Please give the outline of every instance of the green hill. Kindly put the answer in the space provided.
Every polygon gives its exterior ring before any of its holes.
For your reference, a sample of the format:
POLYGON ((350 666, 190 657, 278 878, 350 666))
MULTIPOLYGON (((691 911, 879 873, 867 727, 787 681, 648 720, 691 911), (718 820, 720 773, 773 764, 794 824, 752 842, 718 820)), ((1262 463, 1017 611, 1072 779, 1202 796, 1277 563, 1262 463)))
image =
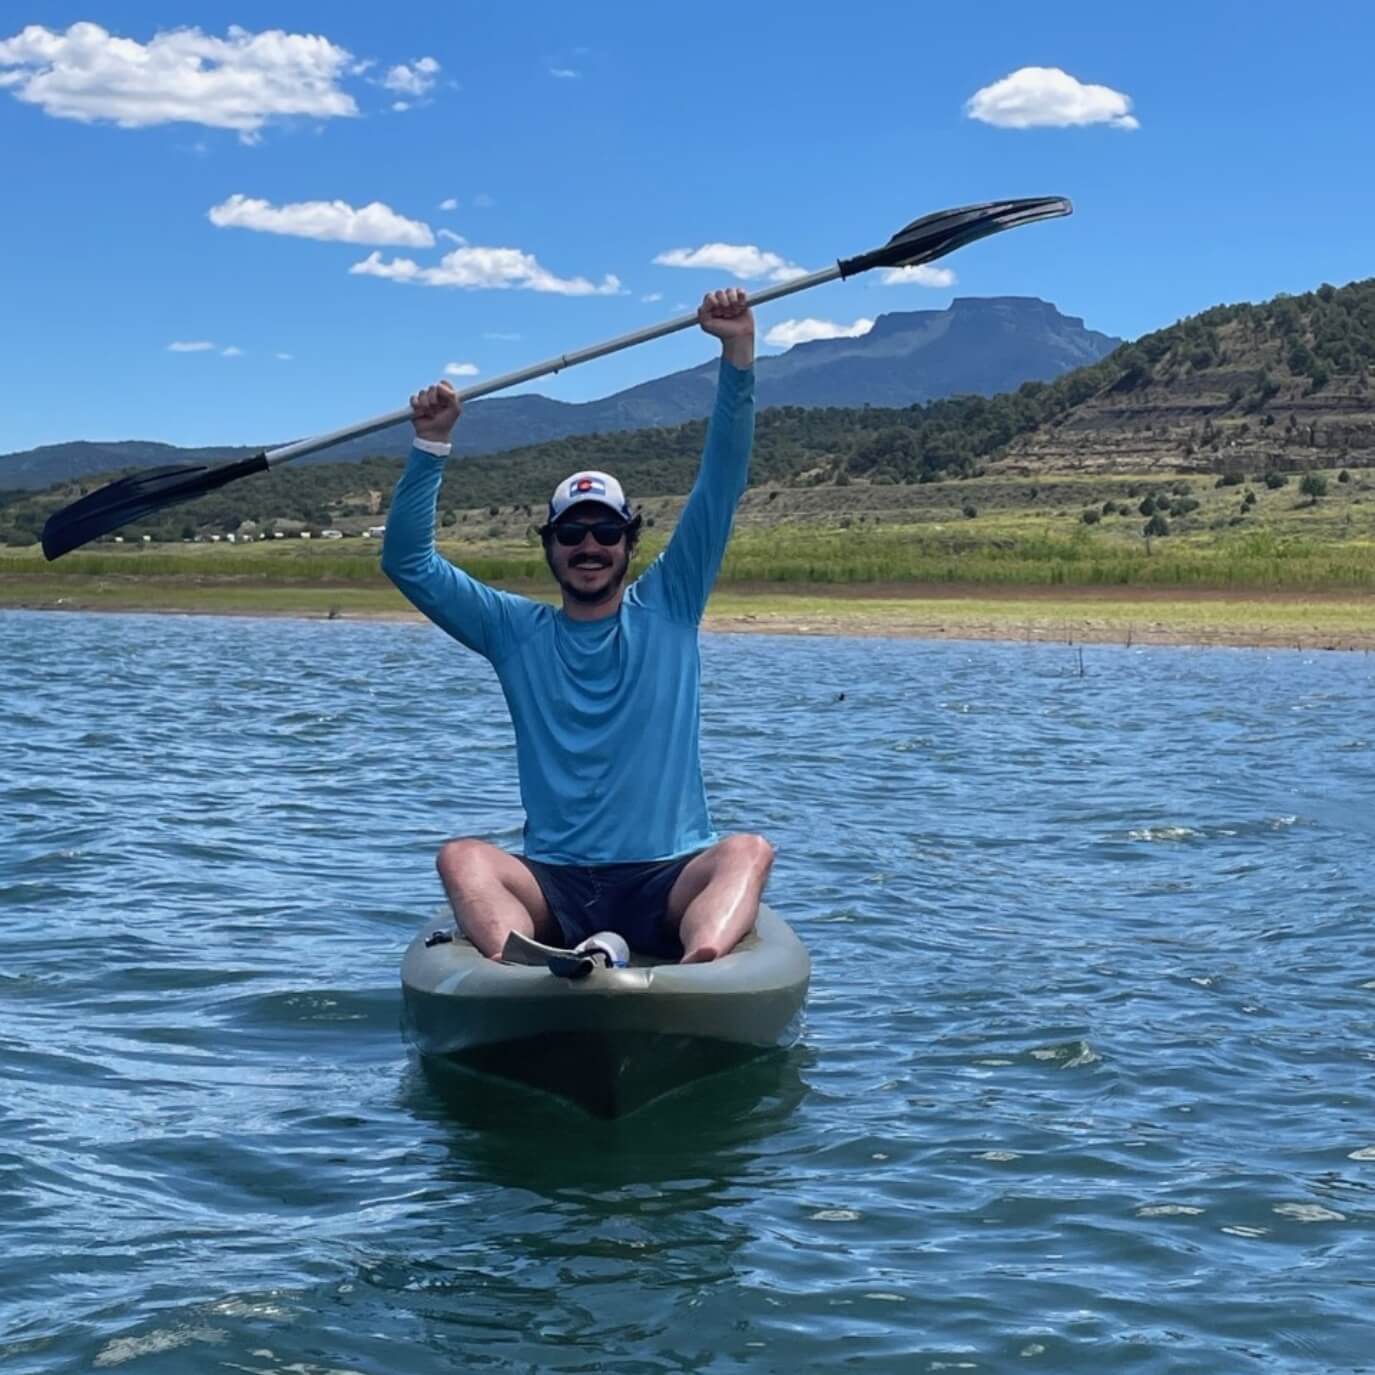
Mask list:
MULTIPOLYGON (((1375 279, 1255 305, 1220 306, 1119 348, 1101 361, 1048 383, 1032 382, 1002 396, 961 397, 898 409, 770 407, 759 415, 752 473, 754 485, 800 488, 854 483, 907 484, 1000 471, 1025 475, 1072 472, 1257 474, 1339 464, 1354 467, 1375 464, 1375 279)), ((440 498, 441 517, 448 526, 496 516, 539 522, 549 493, 560 478, 579 467, 608 467, 638 499, 682 495, 691 485, 704 436, 704 421, 670 427, 580 436, 450 463, 440 498)), ((124 533, 170 539, 256 528, 334 527, 351 533, 382 522, 400 460, 372 460, 288 468, 231 486, 124 533)), ((31 543, 48 512, 97 484, 65 483, 40 493, 0 493, 0 541, 31 543)))

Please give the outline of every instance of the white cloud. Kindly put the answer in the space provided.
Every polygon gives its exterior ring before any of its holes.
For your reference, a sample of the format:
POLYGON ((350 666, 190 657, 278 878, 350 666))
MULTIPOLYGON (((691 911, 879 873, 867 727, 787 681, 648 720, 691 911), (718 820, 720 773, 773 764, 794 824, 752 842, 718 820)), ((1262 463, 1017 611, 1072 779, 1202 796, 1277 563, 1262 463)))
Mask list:
POLYGON ((702 268, 728 272, 741 280, 767 276, 770 280, 780 282, 806 275, 806 270, 790 263, 775 253, 764 251, 753 245, 734 245, 716 242, 705 244, 695 249, 677 248, 657 255, 653 260, 655 264, 683 268, 702 268))
POLYGON ((915 284, 935 288, 942 288, 954 285, 957 279, 954 270, 947 268, 939 268, 924 264, 919 265, 886 269, 881 279, 883 285, 915 284))
POLYGON ((486 193, 478 193, 473 200, 473 205, 478 208, 492 208, 496 203, 494 199, 486 193))
POLYGON ((411 259, 395 258, 386 263, 377 250, 349 269, 351 274, 375 276, 399 282, 466 288, 517 288, 564 295, 615 295, 623 292, 619 279, 608 273, 598 285, 583 277, 559 278, 540 265, 534 256, 513 248, 473 246, 462 246, 447 253, 436 267, 422 267, 411 259))
POLYGON ((288 352, 277 352, 274 356, 277 360, 284 361, 291 361, 294 359, 294 355, 288 352))
POLYGON ((126 129, 180 121, 238 131, 246 143, 255 141, 259 130, 272 118, 295 116, 326 118, 357 115, 355 100, 337 84, 351 71, 352 55, 323 37, 272 30, 256 33, 231 25, 222 39, 193 27, 158 32, 146 43, 115 36, 97 24, 79 21, 62 33, 34 24, 0 43, 0 80, 19 100, 40 106, 48 115, 86 122, 109 120, 126 129))
POLYGON ((434 246, 434 238, 428 226, 422 222, 407 219, 380 202, 373 202, 357 210, 343 201, 311 201, 278 206, 237 193, 207 212, 211 222, 221 228, 233 227, 310 239, 361 244, 424 247, 434 246))
POLYGON ((548 69, 550 75, 558 79, 562 79, 566 80, 579 78, 581 73, 575 69, 563 67, 551 67, 548 69))
POLYGON ((459 203, 456 198, 450 197, 439 203, 438 209, 445 211, 455 211, 458 207, 459 203))
POLYGON ((445 239, 453 242, 458 245, 466 245, 467 241, 464 237, 446 228, 441 228, 437 233, 439 238, 445 239))
POLYGON ((444 369, 445 375, 461 377, 478 375, 480 370, 477 366, 469 362, 449 362, 444 369))
POLYGON ((1105 86, 1083 83, 1059 68, 1024 67, 975 93, 965 105, 968 117, 996 126, 1010 128, 1059 127, 1105 124, 1124 130, 1137 129, 1140 123, 1130 113, 1131 101, 1128 96, 1105 86))
POLYGON ((663 299, 663 292, 652 292, 641 296, 640 299, 642 303, 654 303, 663 299))
POLYGON ((496 332, 485 332, 482 337, 489 340, 504 341, 511 342, 518 341, 523 337, 518 333, 496 332))
POLYGON ((813 318, 784 321, 770 329, 765 336, 764 342, 770 345, 785 347, 820 339, 861 337, 872 329, 874 323, 872 319, 861 317, 849 325, 813 318))
POLYGON ((179 353, 203 352, 212 350, 216 347, 212 341, 197 340, 199 341, 174 341, 167 346, 168 351, 179 353))
POLYGON ((391 107, 394 112, 407 112, 411 107, 411 103, 403 100, 398 100, 393 103, 391 107))
POLYGON ((426 56, 410 65, 398 64, 388 69, 379 83, 386 89, 400 95, 419 98, 427 94, 435 84, 440 65, 434 58, 426 56))
POLYGON ((221 356, 226 357, 237 357, 242 356, 244 351, 240 348, 236 346, 228 346, 221 350, 221 356))

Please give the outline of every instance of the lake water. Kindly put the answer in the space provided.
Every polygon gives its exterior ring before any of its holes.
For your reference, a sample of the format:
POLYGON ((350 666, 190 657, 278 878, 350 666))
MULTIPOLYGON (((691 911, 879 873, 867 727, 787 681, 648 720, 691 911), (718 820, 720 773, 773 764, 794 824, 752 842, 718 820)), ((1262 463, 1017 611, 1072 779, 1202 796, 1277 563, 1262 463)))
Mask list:
POLYGON ((1331 1372, 1375 1369, 1375 659, 1357 655, 706 636, 704 758, 719 825, 764 830, 779 847, 770 900, 799 930, 815 959, 807 1026, 800 1046, 608 1124, 515 1089, 425 1071, 399 1034, 398 959, 441 900, 431 858, 444 837, 468 832, 515 845, 520 827, 509 726, 490 670, 427 626, 0 612, 0 1370, 26 1372, 610 1372, 987 1371, 1331 1372))

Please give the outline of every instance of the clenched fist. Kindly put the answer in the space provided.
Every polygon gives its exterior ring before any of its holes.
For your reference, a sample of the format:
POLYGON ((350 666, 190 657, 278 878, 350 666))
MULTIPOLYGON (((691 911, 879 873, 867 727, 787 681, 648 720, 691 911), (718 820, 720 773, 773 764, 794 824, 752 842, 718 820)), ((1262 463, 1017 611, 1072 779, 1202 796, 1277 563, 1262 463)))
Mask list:
POLYGON ((413 426, 417 437, 436 442, 449 442, 451 432, 461 413, 462 404, 449 382, 441 381, 412 395, 410 399, 413 426))
POLYGON ((754 317, 748 305, 747 293, 741 288, 733 287, 706 293, 698 312, 699 325, 707 333, 722 340, 724 355, 736 367, 747 368, 752 365, 754 354, 754 317))

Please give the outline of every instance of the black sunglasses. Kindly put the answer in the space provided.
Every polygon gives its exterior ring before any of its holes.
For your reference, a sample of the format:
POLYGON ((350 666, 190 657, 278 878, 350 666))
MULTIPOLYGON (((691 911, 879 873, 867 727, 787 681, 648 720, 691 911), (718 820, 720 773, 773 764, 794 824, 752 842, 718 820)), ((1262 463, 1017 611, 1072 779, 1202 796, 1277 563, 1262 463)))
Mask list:
POLYGON ((600 546, 609 547, 616 545, 626 534, 629 527, 626 523, 610 521, 591 523, 565 521, 552 526, 552 532, 558 543, 566 547, 574 547, 582 543, 589 531, 600 546))

